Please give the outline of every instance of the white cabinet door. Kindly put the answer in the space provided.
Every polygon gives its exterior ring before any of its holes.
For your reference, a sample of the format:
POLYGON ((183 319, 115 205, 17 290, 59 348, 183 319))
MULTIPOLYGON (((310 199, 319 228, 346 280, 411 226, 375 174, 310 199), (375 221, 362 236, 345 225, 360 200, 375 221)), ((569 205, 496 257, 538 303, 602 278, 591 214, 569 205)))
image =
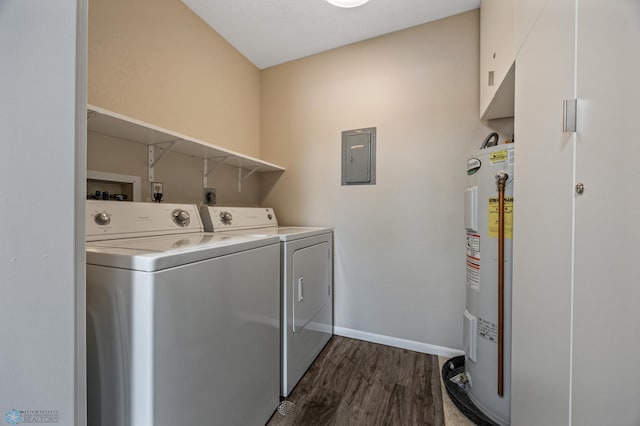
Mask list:
POLYGON ((495 70, 493 57, 494 51, 494 37, 493 37, 495 21, 494 22, 496 0, 483 0, 481 4, 480 13, 480 115, 482 116, 488 107, 490 102, 494 95, 496 90, 495 81, 495 70), (494 73, 493 74, 490 81, 490 73, 494 73))
POLYGON ((515 57, 514 50, 514 0, 483 0, 481 4, 480 66, 480 112, 481 118, 486 119, 509 117, 513 116, 513 80, 507 78, 515 57), (505 89, 505 85, 510 85, 510 89, 505 89))
POLYGON ((516 145, 514 249, 512 411, 512 424, 637 425, 640 420, 640 363, 640 311, 637 307, 640 291, 634 266, 639 254, 640 230, 635 222, 640 206, 636 184, 640 174, 637 164, 640 153, 636 123, 640 115, 640 86, 634 83, 640 73, 640 57, 634 53, 640 41, 640 3, 630 0, 581 0, 576 11, 574 0, 548 0, 537 14, 519 2, 516 21, 518 37, 523 37, 522 22, 534 21, 517 55, 516 145), (577 134, 564 134, 560 132, 561 100, 578 98, 577 134), (575 194, 575 185, 584 182, 585 189, 582 195, 575 194))
POLYGON ((514 11, 514 0, 496 0, 494 15, 494 27, 493 34, 495 55, 494 60, 496 73, 495 76, 497 84, 503 82, 515 58, 514 43, 514 28, 515 24, 514 11))
POLYGON ((514 39, 515 45, 514 43, 515 53, 517 54, 533 27, 549 0, 516 0, 514 7, 515 20, 514 39))
POLYGON ((514 250, 512 326, 512 424, 521 426, 546 425, 567 425, 569 410, 570 322, 571 288, 573 173, 574 135, 563 133, 561 123, 563 99, 574 97, 574 0, 551 0, 516 58, 515 148, 514 191, 514 250))
POLYGON ((640 146, 638 124, 640 117, 640 86, 637 82, 640 71, 640 56, 637 51, 640 40, 640 2, 628 0, 581 0, 579 4, 577 72, 578 117, 576 180, 585 184, 584 194, 575 198, 576 204, 573 389, 573 425, 638 425, 640 421, 640 338, 640 282, 636 268, 640 252, 640 202, 638 184, 640 180, 640 146))

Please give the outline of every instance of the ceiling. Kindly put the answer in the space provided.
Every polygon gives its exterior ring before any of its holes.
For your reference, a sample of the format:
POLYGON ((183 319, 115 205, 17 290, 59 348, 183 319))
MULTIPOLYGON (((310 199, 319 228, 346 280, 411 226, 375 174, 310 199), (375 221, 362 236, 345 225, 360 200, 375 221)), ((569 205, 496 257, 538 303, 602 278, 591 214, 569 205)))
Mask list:
POLYGON ((240 52, 260 69, 265 68, 324 51, 460 13, 479 7, 480 0, 371 0, 363 6, 348 9, 335 7, 324 0, 181 0, 240 52))

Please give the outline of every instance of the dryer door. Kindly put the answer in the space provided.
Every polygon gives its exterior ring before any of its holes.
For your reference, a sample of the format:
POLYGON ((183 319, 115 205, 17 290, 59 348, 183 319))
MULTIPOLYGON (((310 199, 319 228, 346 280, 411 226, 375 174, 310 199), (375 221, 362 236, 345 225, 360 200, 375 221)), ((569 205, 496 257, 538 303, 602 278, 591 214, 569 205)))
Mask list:
POLYGON ((313 329, 313 319, 330 301, 331 292, 330 283, 330 267, 330 247, 326 241, 318 244, 296 250, 293 254, 293 277, 291 293, 293 297, 292 303, 293 323, 293 333, 300 333, 305 326, 313 329))

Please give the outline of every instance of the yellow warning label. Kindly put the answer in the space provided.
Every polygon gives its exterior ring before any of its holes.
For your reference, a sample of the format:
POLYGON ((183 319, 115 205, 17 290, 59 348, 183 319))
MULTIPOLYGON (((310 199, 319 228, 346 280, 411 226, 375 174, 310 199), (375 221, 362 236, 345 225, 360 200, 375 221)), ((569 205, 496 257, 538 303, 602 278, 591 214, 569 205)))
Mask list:
POLYGON ((508 158, 508 154, 507 150, 502 150, 504 151, 497 151, 490 154, 490 162, 491 164, 502 163, 506 163, 508 158))
MULTIPOLYGON (((489 198, 488 207, 488 237, 493 238, 498 238, 499 200, 498 198, 489 198)), ((504 208, 504 237, 508 239, 513 239, 513 197, 505 197, 504 208)))

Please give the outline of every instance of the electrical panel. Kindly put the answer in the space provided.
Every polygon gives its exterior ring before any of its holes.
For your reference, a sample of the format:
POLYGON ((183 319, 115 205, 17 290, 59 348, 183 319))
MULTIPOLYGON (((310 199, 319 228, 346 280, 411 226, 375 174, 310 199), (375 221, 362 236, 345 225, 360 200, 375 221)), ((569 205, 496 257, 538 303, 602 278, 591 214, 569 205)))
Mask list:
POLYGON ((342 132, 342 185, 370 185, 375 184, 376 180, 375 166, 376 132, 376 128, 368 128, 364 129, 351 130, 342 132))

